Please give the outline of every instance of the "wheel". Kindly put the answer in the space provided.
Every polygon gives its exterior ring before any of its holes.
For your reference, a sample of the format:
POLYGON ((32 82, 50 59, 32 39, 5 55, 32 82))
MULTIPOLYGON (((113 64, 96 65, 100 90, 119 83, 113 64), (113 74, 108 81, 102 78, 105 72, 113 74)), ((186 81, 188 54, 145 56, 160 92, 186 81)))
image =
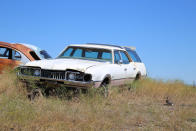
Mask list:
POLYGON ((35 89, 34 89, 28 94, 28 98, 31 100, 33 100, 39 98, 43 96, 41 90, 37 88, 35 89))
POLYGON ((44 92, 47 97, 50 96, 56 96, 57 94, 57 90, 56 89, 52 87, 48 87, 44 92))
POLYGON ((103 82, 100 87, 101 93, 102 94, 103 94, 105 98, 107 98, 109 94, 108 85, 106 82, 103 82))
POLYGON ((141 79, 141 74, 137 74, 135 78, 135 81, 137 81, 141 79))

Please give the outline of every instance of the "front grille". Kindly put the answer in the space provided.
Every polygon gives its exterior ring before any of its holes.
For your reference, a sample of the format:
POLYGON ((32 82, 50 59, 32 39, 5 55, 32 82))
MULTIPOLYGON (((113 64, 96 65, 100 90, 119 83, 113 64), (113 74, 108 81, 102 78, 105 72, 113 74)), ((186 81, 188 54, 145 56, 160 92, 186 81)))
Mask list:
POLYGON ((41 77, 50 78, 52 79, 63 80, 65 79, 65 71, 58 71, 54 70, 56 71, 50 70, 41 70, 41 77))

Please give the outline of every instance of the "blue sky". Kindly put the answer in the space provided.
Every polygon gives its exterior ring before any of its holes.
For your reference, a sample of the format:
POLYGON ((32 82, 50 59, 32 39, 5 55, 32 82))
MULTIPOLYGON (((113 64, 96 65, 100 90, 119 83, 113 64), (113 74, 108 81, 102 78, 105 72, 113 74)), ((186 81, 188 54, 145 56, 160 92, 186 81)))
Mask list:
POLYGON ((92 42, 97 43, 104 43, 122 45, 135 46, 144 63, 146 64, 149 76, 154 78, 167 80, 168 79, 179 79, 191 84, 195 80, 196 82, 196 4, 196 0, 0 0, 0 41, 11 42, 17 42, 33 44, 47 50, 50 54, 54 57, 69 44, 74 43, 88 43, 92 42))

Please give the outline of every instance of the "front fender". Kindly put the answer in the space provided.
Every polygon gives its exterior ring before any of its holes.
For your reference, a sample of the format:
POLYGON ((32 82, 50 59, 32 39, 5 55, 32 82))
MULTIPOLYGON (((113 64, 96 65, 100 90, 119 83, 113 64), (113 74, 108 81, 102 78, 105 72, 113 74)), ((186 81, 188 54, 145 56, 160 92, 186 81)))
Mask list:
POLYGON ((94 70, 90 69, 92 70, 86 70, 88 71, 84 72, 92 75, 92 80, 96 82, 102 82, 106 77, 110 77, 111 79, 111 77, 110 73, 106 70, 104 70, 98 69, 100 70, 92 69, 94 70))

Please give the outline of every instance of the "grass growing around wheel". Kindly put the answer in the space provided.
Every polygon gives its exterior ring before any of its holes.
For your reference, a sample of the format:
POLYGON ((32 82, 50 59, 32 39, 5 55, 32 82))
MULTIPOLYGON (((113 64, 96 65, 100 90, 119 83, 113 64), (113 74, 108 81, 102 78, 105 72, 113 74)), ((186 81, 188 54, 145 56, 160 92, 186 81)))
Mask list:
POLYGON ((26 87, 18 81, 14 73, 6 72, 0 75, 0 130, 33 130, 31 131, 39 130, 90 130, 196 130, 196 89, 179 81, 170 81, 166 82, 149 79, 139 81, 133 84, 129 84, 119 87, 108 87, 108 96, 106 99, 97 89, 91 89, 87 92, 74 95, 70 92, 71 99, 65 96, 59 97, 42 97, 33 101, 29 101, 27 97, 26 87), (165 99, 168 97, 174 104, 174 106, 165 106, 165 99))

